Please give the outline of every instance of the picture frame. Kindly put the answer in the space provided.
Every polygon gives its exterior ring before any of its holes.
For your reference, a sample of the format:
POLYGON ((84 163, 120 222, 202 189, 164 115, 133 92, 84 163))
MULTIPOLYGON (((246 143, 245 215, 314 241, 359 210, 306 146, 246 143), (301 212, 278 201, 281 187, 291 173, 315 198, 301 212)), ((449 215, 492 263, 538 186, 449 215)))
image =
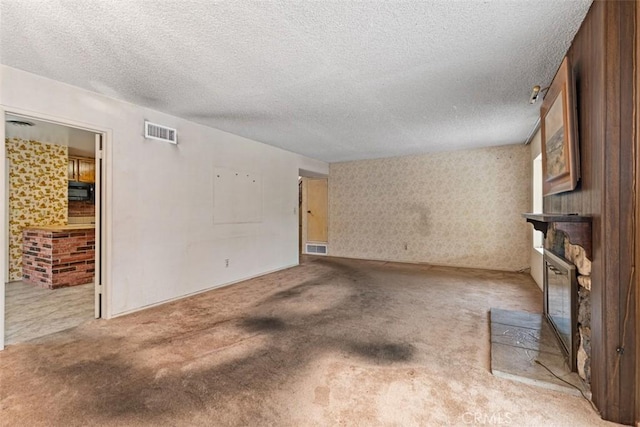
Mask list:
POLYGON ((546 196, 574 190, 580 177, 579 152, 575 90, 575 84, 569 59, 565 57, 546 95, 540 111, 541 119, 543 182, 543 195, 546 196))

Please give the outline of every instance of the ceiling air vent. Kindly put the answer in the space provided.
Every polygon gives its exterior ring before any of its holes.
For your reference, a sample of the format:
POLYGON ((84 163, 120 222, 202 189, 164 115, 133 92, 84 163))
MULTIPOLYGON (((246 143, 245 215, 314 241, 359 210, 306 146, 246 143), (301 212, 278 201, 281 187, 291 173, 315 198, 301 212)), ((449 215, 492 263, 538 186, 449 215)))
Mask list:
POLYGON ((152 123, 148 121, 145 121, 145 138, 158 140, 168 142, 173 144, 177 144, 177 133, 176 129, 171 128, 152 123))

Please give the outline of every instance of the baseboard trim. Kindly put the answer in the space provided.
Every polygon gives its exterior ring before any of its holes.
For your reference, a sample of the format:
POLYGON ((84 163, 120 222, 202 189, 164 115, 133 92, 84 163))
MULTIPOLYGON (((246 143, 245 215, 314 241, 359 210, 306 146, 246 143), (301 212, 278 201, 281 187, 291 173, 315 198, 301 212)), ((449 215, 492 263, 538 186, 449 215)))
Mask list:
MULTIPOLYGON (((516 273, 528 273, 530 266, 524 267, 521 269, 517 270, 494 268, 485 268, 465 265, 445 264, 438 264, 414 261, 404 261, 383 259, 371 258, 361 258, 328 254, 322 256, 326 258, 347 259, 363 261, 368 261, 386 263, 392 263, 410 265, 436 267, 454 268, 478 270, 493 271, 516 273)), ((315 256, 316 254, 305 254, 305 256, 315 256)))

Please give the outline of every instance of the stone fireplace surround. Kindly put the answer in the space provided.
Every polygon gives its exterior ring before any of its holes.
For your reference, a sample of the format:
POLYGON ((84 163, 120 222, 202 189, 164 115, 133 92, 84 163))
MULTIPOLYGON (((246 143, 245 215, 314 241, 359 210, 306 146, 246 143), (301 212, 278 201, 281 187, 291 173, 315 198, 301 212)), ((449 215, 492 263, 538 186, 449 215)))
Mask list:
POLYGON ((576 363, 578 375, 589 385, 591 378, 591 306, 590 302, 591 286, 591 265, 592 255, 591 232, 591 217, 575 215, 551 214, 523 214, 527 221, 533 224, 534 228, 542 232, 545 236, 544 248, 576 266, 577 285, 577 294, 571 297, 576 298, 577 314, 576 320, 577 324, 577 340, 576 363))

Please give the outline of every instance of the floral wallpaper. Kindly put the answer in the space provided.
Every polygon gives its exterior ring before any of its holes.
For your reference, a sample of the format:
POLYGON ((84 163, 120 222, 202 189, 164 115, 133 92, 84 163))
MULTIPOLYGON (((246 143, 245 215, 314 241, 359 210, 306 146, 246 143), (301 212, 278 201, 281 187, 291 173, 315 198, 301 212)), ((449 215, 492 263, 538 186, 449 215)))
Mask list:
POLYGON ((30 226, 47 225, 61 225, 67 222, 67 167, 68 155, 66 146, 41 143, 33 140, 29 141, 18 138, 6 138, 6 155, 10 162, 9 176, 9 280, 13 281, 22 279, 22 233, 23 229, 30 226))
POLYGON ((529 267, 530 258, 531 230, 520 214, 529 211, 531 188, 531 168, 529 147, 522 145, 505 146, 403 157, 335 163, 330 165, 329 184, 329 255, 344 257, 506 270, 520 270, 529 267))

